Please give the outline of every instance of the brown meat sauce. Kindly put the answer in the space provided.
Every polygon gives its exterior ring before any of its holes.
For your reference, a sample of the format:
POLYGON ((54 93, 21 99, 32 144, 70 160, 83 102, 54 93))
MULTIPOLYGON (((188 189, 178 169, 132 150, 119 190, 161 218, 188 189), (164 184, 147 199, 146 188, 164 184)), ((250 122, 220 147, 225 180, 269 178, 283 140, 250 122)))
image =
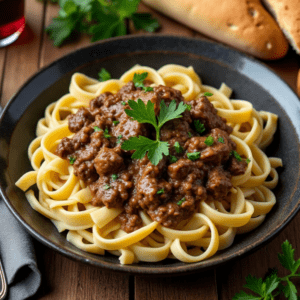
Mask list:
POLYGON ((96 206, 105 206, 109 208, 123 208, 124 212, 118 217, 124 231, 131 232, 141 227, 142 223, 139 214, 139 210, 145 210, 152 220, 156 221, 167 227, 174 228, 183 220, 190 218, 196 210, 200 201, 210 199, 224 200, 229 198, 231 186, 231 176, 243 174, 246 168, 246 163, 237 161, 230 153, 237 147, 228 135, 233 131, 231 127, 226 124, 226 120, 217 115, 217 111, 205 96, 187 103, 191 106, 191 110, 183 113, 182 118, 169 121, 161 128, 161 140, 169 142, 170 155, 175 156, 178 161, 171 163, 170 157, 164 157, 157 166, 153 165, 146 156, 141 160, 131 160, 132 151, 126 151, 121 149, 122 142, 131 137, 142 135, 155 140, 155 130, 150 124, 141 124, 127 116, 124 110, 131 108, 126 104, 129 99, 135 100, 140 99, 146 103, 149 99, 154 104, 155 114, 159 114, 161 99, 168 105, 175 98, 177 105, 184 100, 180 91, 164 86, 154 87, 154 91, 145 93, 142 89, 136 88, 131 81, 123 87, 116 95, 107 92, 90 101, 89 108, 80 108, 76 114, 70 115, 68 119, 70 131, 76 134, 71 138, 63 138, 57 148, 56 154, 64 159, 77 158, 73 164, 74 174, 84 181, 90 188, 93 196, 92 204, 96 206), (194 124, 194 120, 198 120, 205 125, 205 132, 201 135, 197 133, 194 124), (187 158, 187 152, 201 152, 200 159, 193 161, 187 158), (210 146, 206 145, 205 138, 211 135, 214 143, 210 146), (177 153, 174 146, 177 141, 183 149, 182 153, 177 153))

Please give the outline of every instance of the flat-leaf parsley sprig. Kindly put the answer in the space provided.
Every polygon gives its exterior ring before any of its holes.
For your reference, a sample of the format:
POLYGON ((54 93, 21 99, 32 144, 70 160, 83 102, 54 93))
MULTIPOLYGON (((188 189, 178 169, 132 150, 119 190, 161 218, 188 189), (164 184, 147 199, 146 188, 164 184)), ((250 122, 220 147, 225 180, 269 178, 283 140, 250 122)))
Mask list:
POLYGON ((278 258, 280 262, 283 267, 290 271, 290 274, 284 277, 279 277, 276 271, 273 271, 271 275, 267 276, 265 280, 249 275, 246 279, 246 285, 243 286, 258 295, 249 294, 243 291, 240 292, 235 295, 232 300, 273 300, 277 296, 282 293, 283 293, 286 298, 290 300, 296 300, 300 298, 297 295, 297 290, 295 286, 290 279, 296 277, 300 277, 299 266, 300 268, 300 259, 295 261, 294 256, 294 250, 289 242, 285 241, 282 245, 282 253, 278 253, 278 258))
POLYGON ((187 106, 183 102, 179 103, 178 107, 176 109, 176 101, 173 99, 167 107, 163 99, 161 102, 160 107, 160 112, 157 118, 154 109, 154 104, 149 100, 146 105, 141 99, 138 99, 137 102, 132 100, 128 100, 128 104, 132 110, 125 109, 126 114, 132 118, 140 123, 147 123, 153 125, 156 131, 156 140, 152 140, 146 137, 142 136, 136 137, 132 137, 124 142, 120 147, 124 150, 135 150, 132 156, 133 159, 142 159, 148 151, 148 157, 153 165, 157 165, 162 158, 163 158, 163 154, 167 156, 169 155, 169 144, 166 142, 160 140, 160 130, 165 123, 171 120, 182 117, 181 114, 186 110, 187 106))
POLYGON ((53 19, 51 24, 45 29, 53 41, 55 46, 60 46, 66 39, 76 36, 77 33, 86 33, 92 36, 91 40, 92 42, 111 37, 126 35, 127 33, 127 20, 132 20, 134 27, 138 30, 142 29, 149 32, 153 32, 158 29, 160 25, 156 19, 152 18, 151 14, 147 13, 137 13, 136 11, 141 0, 60 0, 58 1, 60 8, 59 15, 53 19))

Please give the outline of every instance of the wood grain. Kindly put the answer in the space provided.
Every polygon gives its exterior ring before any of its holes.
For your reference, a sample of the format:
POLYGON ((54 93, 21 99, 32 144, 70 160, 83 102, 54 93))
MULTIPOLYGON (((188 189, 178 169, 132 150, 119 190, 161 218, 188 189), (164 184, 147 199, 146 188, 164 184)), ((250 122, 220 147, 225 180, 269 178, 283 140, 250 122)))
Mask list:
POLYGON ((204 273, 175 277, 152 278, 150 279, 146 277, 135 277, 135 300, 160 300, 165 299, 188 300, 193 300, 197 299, 206 300, 217 300, 218 298, 215 277, 215 271, 208 271, 204 273))
POLYGON ((74 261, 70 260, 40 244, 36 244, 36 249, 39 254, 38 259, 39 267, 43 275, 42 285, 37 295, 31 298, 32 300, 36 299, 49 300, 57 299, 58 300, 86 300, 95 299, 116 300, 129 300, 129 276, 122 274, 114 273, 110 272, 74 261))
POLYGON ((16 42, 6 48, 7 53, 6 54, 4 73, 3 88, 1 103, 5 105, 8 101, 21 85, 32 75, 38 70, 39 58, 39 53, 44 12, 44 4, 35 0, 25 0, 25 10, 26 26, 24 31, 16 42))

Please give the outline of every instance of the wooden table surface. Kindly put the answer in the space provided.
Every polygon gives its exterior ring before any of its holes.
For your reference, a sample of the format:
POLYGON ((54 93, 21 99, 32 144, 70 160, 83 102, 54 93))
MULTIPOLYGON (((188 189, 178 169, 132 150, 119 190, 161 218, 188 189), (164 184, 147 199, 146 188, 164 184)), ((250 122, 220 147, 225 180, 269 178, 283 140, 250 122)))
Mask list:
MULTIPOLYGON (((283 241, 288 239, 296 249, 295 253, 296 257, 300 257, 300 215, 298 214, 288 226, 270 243, 254 253, 227 265, 207 272, 187 276, 154 278, 135 276, 129 276, 122 274, 114 273, 73 261, 44 246, 36 241, 35 245, 38 262, 42 275, 42 284, 37 294, 32 299, 62 300, 113 299, 160 300, 165 299, 188 300, 197 299, 206 300, 225 300, 230 299, 240 290, 245 283, 245 277, 250 274, 262 277, 268 269, 276 266, 279 267, 279 272, 283 272, 278 263, 277 254, 283 241)), ((0 48, 0 94, 1 104, 5 105, 18 88, 33 74, 42 67, 67 54, 79 48, 84 47, 90 44, 89 38, 85 36, 60 48, 54 47, 51 41, 44 31, 58 11, 58 6, 33 0, 26 0, 26 29, 17 42, 5 48, 0 48)), ((266 63, 273 69, 295 90, 300 58, 291 49, 285 59, 266 63)), ((192 30, 153 11, 141 4, 139 11, 151 11, 159 20, 162 25, 160 32, 154 34, 171 34, 185 36, 201 37, 201 35, 192 30)), ((295 284, 300 291, 300 282, 295 284)))

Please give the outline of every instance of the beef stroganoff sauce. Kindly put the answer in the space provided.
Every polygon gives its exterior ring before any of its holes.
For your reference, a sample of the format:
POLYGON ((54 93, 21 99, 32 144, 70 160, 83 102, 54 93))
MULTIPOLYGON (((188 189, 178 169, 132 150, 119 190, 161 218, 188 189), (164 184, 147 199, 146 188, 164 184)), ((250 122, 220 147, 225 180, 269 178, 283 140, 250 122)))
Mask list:
POLYGON ((25 192, 31 206, 51 220, 60 232, 68 230, 67 239, 81 250, 104 255, 105 250, 118 256, 122 264, 129 264, 141 261, 155 262, 170 257, 186 262, 197 262, 212 256, 219 250, 227 248, 233 243, 235 235, 248 232, 259 226, 276 202, 272 189, 277 185, 278 179, 276 168, 282 165, 281 159, 267 157, 263 151, 272 141, 277 125, 277 116, 269 112, 257 112, 249 101, 229 100, 232 90, 224 84, 218 89, 203 84, 193 68, 176 65, 165 65, 157 71, 148 67, 136 65, 117 80, 113 78, 102 83, 79 73, 73 75, 70 86, 70 93, 47 107, 44 118, 39 121, 37 127, 37 137, 29 146, 28 153, 34 170, 23 175, 15 184, 25 192), (133 138, 142 136, 155 141, 155 131, 152 125, 139 122, 125 112, 131 109, 130 100, 146 102, 151 101, 156 117, 164 104, 168 107, 185 103, 186 110, 178 117, 167 122, 160 129, 160 140, 168 143, 169 155, 164 155, 160 161, 154 164, 146 155, 140 159, 132 159, 133 150, 124 150, 123 143, 133 138), (146 74, 144 89, 133 83, 134 74, 146 74), (35 183, 39 190, 38 199, 30 189, 35 183))

